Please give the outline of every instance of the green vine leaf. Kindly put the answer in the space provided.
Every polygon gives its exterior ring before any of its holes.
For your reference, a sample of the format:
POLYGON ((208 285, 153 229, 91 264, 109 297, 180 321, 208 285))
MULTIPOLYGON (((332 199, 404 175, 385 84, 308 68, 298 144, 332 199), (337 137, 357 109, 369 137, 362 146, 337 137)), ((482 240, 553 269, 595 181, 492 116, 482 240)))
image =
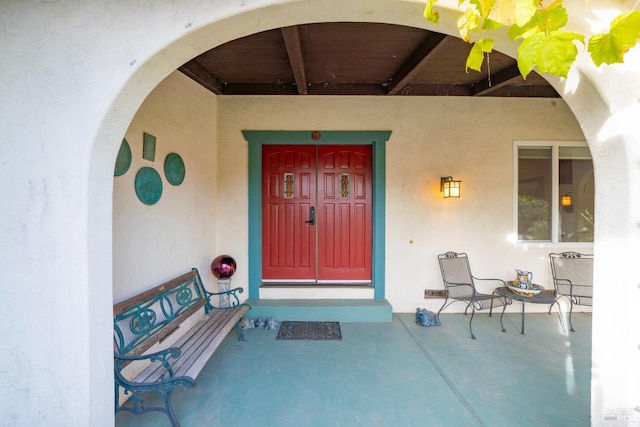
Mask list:
POLYGON ((571 32, 555 31, 547 35, 544 33, 537 33, 525 39, 518 49, 518 66, 520 71, 524 78, 537 66, 538 72, 556 75, 562 77, 567 77, 569 69, 574 62, 577 56, 578 50, 574 41, 584 41, 584 35, 571 32))
POLYGON ((484 19, 482 27, 482 29, 487 30, 495 30, 503 26, 501 23, 492 20, 487 18, 488 19, 484 19))
POLYGON ((548 33, 558 30, 566 25, 568 20, 567 10, 563 7, 561 2, 556 2, 546 8, 538 9, 527 23, 521 26, 516 24, 509 27, 508 34, 513 41, 519 38, 527 38, 538 32, 548 33))
POLYGON ((517 62, 520 72, 525 79, 530 72, 534 69, 537 63, 538 53, 545 41, 546 36, 542 33, 538 33, 529 37, 522 42, 518 48, 518 55, 517 62))
MULTIPOLYGON (((493 8, 497 0, 469 0, 469 3, 476 6, 480 16, 484 19, 486 19, 493 8)), ((465 0, 460 0, 459 5, 464 1, 465 0)))
POLYGON ((435 11, 433 8, 437 0, 427 0, 424 12, 424 17, 429 21, 437 24, 439 20, 439 12, 435 11))
POLYGON ((457 23, 458 30, 460 35, 463 40, 467 42, 471 42, 469 34, 478 30, 480 23, 481 18, 478 14, 477 10, 472 7, 468 7, 465 11, 464 15, 460 17, 457 23))
POLYGON ((531 20, 541 0, 500 0, 495 2, 491 11, 487 17, 492 20, 506 26, 510 26, 514 24, 522 26, 531 20))
POLYGON ((485 53, 490 53, 493 49, 494 43, 495 43, 493 39, 482 39, 474 43, 467 58, 466 65, 466 73, 470 69, 480 72, 484 61, 485 53))
POLYGON ((624 62, 624 56, 627 51, 636 45, 640 35, 640 11, 631 11, 623 14, 614 19, 611 24, 609 33, 605 33, 597 34, 591 37, 588 44, 588 50, 595 65, 599 66, 603 63, 611 64, 624 62))
MULTIPOLYGON (((562 4, 564 0, 554 0, 545 7, 542 0, 458 0, 460 10, 465 3, 469 5, 457 23, 461 38, 471 43, 470 33, 480 29, 490 31, 507 25, 509 37, 513 40, 524 39, 518 48, 518 67, 524 79, 535 67, 540 72, 566 77, 577 56, 576 40, 584 43, 584 35, 577 33, 561 31, 568 21, 568 13, 562 4)), ((608 33, 596 34, 589 40, 588 50, 595 65, 619 63, 623 63, 626 52, 637 45, 640 38, 640 11, 625 12, 613 20, 608 33)), ((480 71, 486 54, 493 49, 493 39, 482 39, 473 45, 467 58, 466 65, 467 73, 469 68, 480 71)), ((439 13, 433 9, 438 0, 427 0, 423 16, 432 23, 439 23, 439 13)))

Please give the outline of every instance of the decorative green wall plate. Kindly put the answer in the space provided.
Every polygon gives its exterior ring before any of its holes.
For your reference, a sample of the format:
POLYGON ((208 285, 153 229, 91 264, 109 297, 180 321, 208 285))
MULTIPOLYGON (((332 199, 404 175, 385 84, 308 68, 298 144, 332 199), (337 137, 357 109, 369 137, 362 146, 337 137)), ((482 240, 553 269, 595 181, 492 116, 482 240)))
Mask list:
POLYGON ((145 132, 143 132, 143 153, 142 158, 151 161, 155 161, 156 143, 156 138, 155 136, 145 132))
POLYGON ((131 149, 129 145, 127 140, 123 138, 116 160, 114 172, 114 176, 120 176, 126 173, 131 166, 132 158, 131 149))
POLYGON ((183 181, 185 177, 185 167, 184 162, 180 155, 176 153, 170 153, 166 158, 164 164, 164 171, 168 182, 173 185, 176 186, 180 185, 183 181))
POLYGON ((143 167, 138 172, 135 179, 135 190, 138 197, 141 202, 147 205, 153 205, 159 200, 162 194, 162 181, 158 172, 154 169, 150 167, 143 167))

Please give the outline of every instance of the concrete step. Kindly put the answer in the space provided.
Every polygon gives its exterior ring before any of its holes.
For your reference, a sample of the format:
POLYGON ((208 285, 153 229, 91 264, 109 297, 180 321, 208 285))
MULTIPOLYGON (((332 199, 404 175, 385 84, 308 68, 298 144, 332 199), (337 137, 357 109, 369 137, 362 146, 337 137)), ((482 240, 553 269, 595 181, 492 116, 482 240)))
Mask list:
POLYGON ((391 322, 393 318, 392 305, 386 300, 358 299, 261 299, 250 299, 245 301, 253 307, 245 316, 252 319, 274 317, 279 321, 287 320, 294 321, 329 321, 352 322, 391 322))

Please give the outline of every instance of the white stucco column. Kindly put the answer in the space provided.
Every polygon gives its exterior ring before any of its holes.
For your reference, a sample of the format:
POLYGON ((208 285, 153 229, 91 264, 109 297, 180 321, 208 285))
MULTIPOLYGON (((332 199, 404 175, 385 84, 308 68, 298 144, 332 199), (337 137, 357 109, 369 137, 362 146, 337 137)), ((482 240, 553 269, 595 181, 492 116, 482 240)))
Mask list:
POLYGON ((577 86, 567 98, 582 126, 594 157, 596 190, 596 209, 593 324, 592 331, 592 360, 591 407, 592 425, 629 425, 640 422, 639 402, 640 398, 640 330, 636 325, 640 324, 640 278, 634 273, 640 252, 640 131, 637 125, 640 114, 640 50, 636 50, 627 56, 626 64, 589 72, 586 66, 585 73, 578 76, 577 86))
MULTIPOLYGON (((393 0, 247 1, 214 0, 207 2, 185 0, 120 2, 88 0, 47 1, 27 0, 7 3, 0 10, 2 58, 0 86, 4 101, 0 107, 0 199, 0 257, 3 261, 2 291, 4 304, 0 366, 0 419, 9 425, 107 426, 113 424, 111 333, 112 300, 111 263, 111 197, 115 156, 125 131, 139 105, 154 86, 188 59, 227 40, 275 27, 317 21, 365 21, 404 24, 456 35, 455 22, 445 8, 439 26, 428 24, 421 18, 422 2, 393 0)), ((637 48, 625 66, 598 69, 581 60, 577 72, 565 83, 553 80, 583 127, 593 153, 596 172, 595 304, 593 318, 592 424, 604 426, 607 411, 640 407, 640 335, 639 331, 640 281, 633 272, 640 250, 639 151, 640 67, 637 48)), ((612 0, 598 4, 620 7, 621 2, 612 0)), ((450 8, 458 2, 446 1, 450 8)))

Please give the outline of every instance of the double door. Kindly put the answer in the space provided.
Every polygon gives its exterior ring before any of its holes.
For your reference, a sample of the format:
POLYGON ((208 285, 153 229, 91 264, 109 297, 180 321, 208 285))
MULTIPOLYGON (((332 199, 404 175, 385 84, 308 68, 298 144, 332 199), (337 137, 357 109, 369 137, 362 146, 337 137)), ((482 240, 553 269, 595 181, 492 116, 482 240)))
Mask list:
POLYGON ((317 146, 305 145, 264 145, 262 157, 262 277, 264 282, 337 283, 371 282, 372 266, 372 176, 371 145, 346 146, 326 145, 317 146))

